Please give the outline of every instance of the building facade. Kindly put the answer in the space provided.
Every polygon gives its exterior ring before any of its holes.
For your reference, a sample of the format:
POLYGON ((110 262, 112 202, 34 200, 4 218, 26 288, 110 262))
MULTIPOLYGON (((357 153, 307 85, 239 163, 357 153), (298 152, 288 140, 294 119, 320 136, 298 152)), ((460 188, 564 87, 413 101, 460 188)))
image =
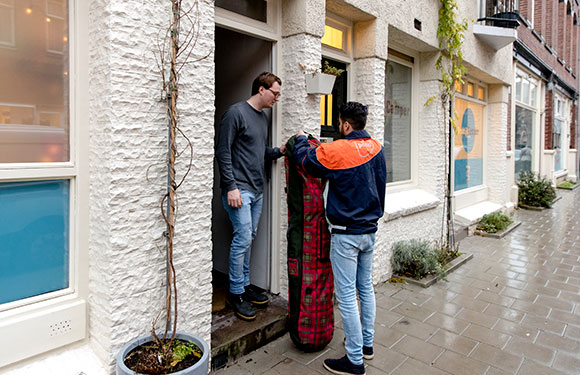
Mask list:
MULTIPOLYGON (((167 135, 165 104, 160 100, 161 84, 155 55, 170 18, 169 1, 55 0, 0 0, 0 61, 4 78, 0 82, 0 255, 4 261, 0 281, 0 337, 11 337, 0 342, 0 372, 18 374, 54 368, 70 373, 110 373, 116 353, 128 339, 147 333, 162 304, 164 293, 163 223, 160 202, 165 191, 167 135)), ((214 159, 214 145, 220 117, 229 105, 249 97, 252 79, 266 69, 282 77, 282 98, 271 112, 271 145, 279 145, 300 129, 331 142, 336 136, 336 109, 343 101, 356 100, 369 105, 368 132, 384 145, 388 164, 387 202, 377 235, 374 263, 374 282, 385 281, 391 274, 390 258, 394 241, 414 238, 439 239, 441 232, 443 195, 447 181, 445 171, 447 132, 445 109, 438 96, 440 76, 434 65, 440 53, 436 37, 439 1, 307 0, 275 0, 262 1, 200 0, 192 3, 199 33, 190 64, 182 70, 179 106, 181 129, 193 143, 192 170, 180 189, 174 253, 179 289, 179 327, 211 341, 213 278, 225 269, 230 231, 219 197, 219 177, 214 159), (345 70, 330 95, 308 94, 305 75, 320 68, 323 61, 345 70), (424 105, 434 95, 435 102, 424 105)), ((490 30, 477 30, 470 24, 463 47, 467 73, 453 104, 459 118, 457 133, 452 134, 452 184, 458 224, 471 225, 486 212, 513 207, 512 188, 514 137, 512 82, 520 70, 513 62, 511 38, 502 46, 489 41, 490 30)), ((287 216, 283 161, 270 165, 264 210, 252 257, 253 283, 283 297, 288 292, 285 259, 287 216)), ((460 1, 459 18, 478 19, 484 6, 481 0, 460 1)), ((189 156, 178 159, 178 174, 185 170, 189 156)))
POLYGON ((556 184, 565 180, 578 181, 577 148, 578 48, 578 3, 574 1, 521 0, 519 4, 519 20, 521 25, 517 28, 518 39, 514 44, 514 80, 511 99, 511 120, 509 149, 514 158, 514 181, 521 171, 531 171, 546 177, 556 184))

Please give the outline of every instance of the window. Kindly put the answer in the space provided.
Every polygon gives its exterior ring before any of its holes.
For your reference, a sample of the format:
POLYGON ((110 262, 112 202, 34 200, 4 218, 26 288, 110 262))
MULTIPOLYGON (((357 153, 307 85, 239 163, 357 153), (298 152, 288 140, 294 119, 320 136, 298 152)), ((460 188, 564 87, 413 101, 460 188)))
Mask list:
POLYGON ((387 183, 407 181, 411 180, 412 158, 412 113, 413 103, 412 99, 413 95, 413 65, 400 59, 395 59, 391 53, 386 65, 385 92, 385 123, 384 146, 387 163, 387 183))
POLYGON ((263 22, 267 22, 268 2, 263 0, 216 0, 215 3, 216 6, 250 18, 259 21, 263 22))
POLYGON ((323 47, 328 48, 332 51, 347 55, 350 53, 350 28, 348 22, 342 22, 337 19, 332 18, 327 18, 325 22, 325 32, 321 40, 323 47))
POLYGON ((515 100, 516 104, 515 113, 515 147, 514 151, 515 169, 515 176, 517 180, 520 173, 533 170, 533 160, 535 145, 534 139, 536 128, 535 122, 538 111, 537 107, 538 81, 531 75, 521 70, 517 70, 515 80, 515 100))
POLYGON ((563 157, 562 148, 563 150, 562 137, 563 131, 566 126, 566 103, 563 98, 556 94, 554 97, 554 111, 552 139, 552 147, 554 151, 554 170, 559 171, 564 169, 563 157))
POLYGON ((70 259, 72 196, 75 186, 76 170, 70 153, 69 98, 69 78, 64 73, 69 65, 69 55, 64 53, 63 35, 67 34, 67 1, 46 0, 35 4, 43 4, 46 9, 31 9, 20 3, 15 10, 18 14, 16 28, 20 33, 17 40, 22 42, 22 47, 15 50, 0 49, 0 61, 4 69, 0 86, 0 199, 0 279, 0 311, 20 306, 32 298, 49 298, 57 292, 64 293, 71 287, 70 259), (47 54, 44 48, 30 48, 43 45, 52 32, 58 36, 59 43, 55 44, 52 52, 60 52, 59 56, 47 54), (53 25, 47 28, 35 27, 44 23, 53 25))
POLYGON ((65 18, 65 10, 64 6, 65 0, 46 0, 46 18, 45 16, 46 27, 47 51, 49 52, 62 54, 65 50, 68 39, 65 18))
POLYGON ((4 45, 9 46, 15 46, 14 18, 14 0, 0 0, 0 46, 4 45))
POLYGON ((458 191, 469 188, 482 185, 483 183, 483 138, 484 134, 483 130, 484 118, 484 105, 458 97, 455 101, 455 111, 459 118, 457 125, 457 133, 454 137, 454 153, 455 157, 454 166, 454 190, 458 191))
POLYGON ((340 106, 347 101, 347 91, 348 73, 346 70, 347 67, 345 63, 326 58, 322 58, 322 65, 326 61, 329 65, 346 71, 336 78, 332 93, 328 95, 321 95, 320 105, 321 115, 321 131, 320 135, 322 141, 329 142, 338 139, 340 135, 339 129, 338 110, 340 106))

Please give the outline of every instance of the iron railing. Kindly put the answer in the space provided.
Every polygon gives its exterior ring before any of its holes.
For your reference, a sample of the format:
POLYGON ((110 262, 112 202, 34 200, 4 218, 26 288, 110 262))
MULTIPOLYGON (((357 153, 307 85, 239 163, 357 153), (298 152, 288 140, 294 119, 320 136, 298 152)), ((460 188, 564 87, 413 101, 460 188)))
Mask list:
POLYGON ((519 0, 486 0, 484 4, 485 9, 482 9, 483 16, 477 20, 482 21, 487 25, 508 28, 516 28, 520 25, 519 4, 519 0))

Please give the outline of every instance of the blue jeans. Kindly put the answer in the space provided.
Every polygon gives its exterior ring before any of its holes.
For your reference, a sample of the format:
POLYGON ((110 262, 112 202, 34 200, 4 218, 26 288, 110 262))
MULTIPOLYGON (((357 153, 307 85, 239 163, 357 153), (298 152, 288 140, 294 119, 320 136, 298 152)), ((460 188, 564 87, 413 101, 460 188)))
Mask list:
POLYGON ((263 194, 257 194, 244 190, 240 190, 242 201, 242 208, 234 208, 228 205, 227 198, 227 192, 222 193, 222 201, 225 209, 228 213, 233 227, 233 238, 231 244, 229 258, 229 278, 230 282, 229 291, 233 294, 240 294, 244 293, 244 287, 250 285, 250 261, 252 241, 255 238, 262 210, 263 194))
POLYGON ((375 233, 358 235, 338 234, 332 234, 330 257, 334 276, 335 292, 338 302, 346 338, 345 347, 348 358, 354 364, 363 364, 362 346, 373 346, 375 315, 376 317, 376 305, 372 277, 373 254, 375 239, 375 233), (360 303, 360 315, 357 301, 357 290, 360 303))

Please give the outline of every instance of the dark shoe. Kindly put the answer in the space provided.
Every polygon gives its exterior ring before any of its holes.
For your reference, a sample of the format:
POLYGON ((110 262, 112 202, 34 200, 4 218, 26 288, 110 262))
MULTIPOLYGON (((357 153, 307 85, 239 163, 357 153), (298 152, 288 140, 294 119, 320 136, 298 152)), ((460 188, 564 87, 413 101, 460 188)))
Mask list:
POLYGON ((362 350, 363 352, 363 358, 367 360, 371 360, 374 358, 374 354, 373 347, 363 346, 362 350))
POLYGON ((245 287, 245 291, 244 296, 245 300, 253 304, 257 307, 266 307, 269 302, 269 298, 263 293, 262 293, 250 285, 250 286, 245 287))
POLYGON ((344 375, 349 375, 353 374, 358 375, 366 375, 364 364, 358 365, 352 364, 346 355, 339 359, 328 359, 324 360, 324 367, 329 371, 335 374, 344 375))
POLYGON ((256 317, 256 313, 247 301, 243 298, 243 294, 235 294, 229 293, 226 299, 226 303, 233 309, 236 315, 240 318, 244 320, 254 320, 256 317))

